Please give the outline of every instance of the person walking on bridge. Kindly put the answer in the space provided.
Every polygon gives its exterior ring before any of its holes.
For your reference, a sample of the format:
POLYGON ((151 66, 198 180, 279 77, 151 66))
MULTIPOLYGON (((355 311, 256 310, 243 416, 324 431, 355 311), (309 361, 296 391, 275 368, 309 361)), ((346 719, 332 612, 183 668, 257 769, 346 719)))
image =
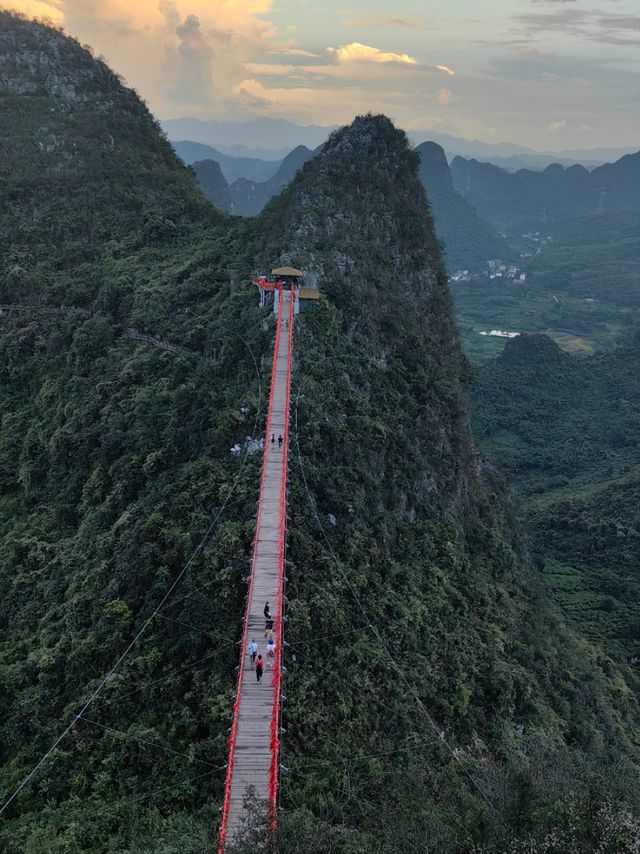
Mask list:
POLYGON ((256 657, 258 648, 254 638, 249 644, 248 649, 252 665, 256 666, 255 665, 256 661, 256 657))
POLYGON ((262 655, 258 655, 255 668, 256 670, 256 678, 258 683, 260 683, 263 674, 264 664, 263 660, 262 655))
POLYGON ((263 612, 264 614, 265 620, 271 619, 270 618, 270 607, 269 602, 268 600, 265 604, 263 612))
POLYGON ((279 449, 281 449, 283 444, 283 439, 282 435, 279 435, 278 440, 278 445, 279 449))

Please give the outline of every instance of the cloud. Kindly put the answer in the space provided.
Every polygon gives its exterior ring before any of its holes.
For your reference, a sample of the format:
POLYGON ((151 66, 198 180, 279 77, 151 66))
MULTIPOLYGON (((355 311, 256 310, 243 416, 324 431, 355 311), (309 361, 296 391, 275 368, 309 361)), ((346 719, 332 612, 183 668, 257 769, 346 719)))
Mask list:
POLYGON ((348 26, 389 28, 394 27, 409 28, 419 30, 426 30, 426 17, 419 15, 408 16, 403 18, 371 14, 373 15, 368 15, 344 19, 342 23, 348 26))
POLYGON ((202 30, 200 19, 195 14, 189 14, 182 21, 174 3, 163 0, 160 5, 169 27, 173 28, 178 42, 167 47, 167 53, 164 71, 167 94, 176 101, 188 100, 192 103, 206 105, 211 103, 213 97, 212 60, 214 56, 213 38, 202 30))
POLYGON ((449 67, 444 65, 436 65, 432 67, 436 70, 442 72, 450 76, 454 76, 456 72, 449 67))
POLYGON ((302 49, 290 48, 285 48, 275 51, 270 51, 270 53, 274 53, 292 56, 299 56, 303 57, 316 58, 321 57, 321 54, 314 52, 302 49))
POLYGON ((338 62, 343 64, 352 63, 368 62, 381 63, 397 63, 411 65, 417 65, 416 59, 405 53, 403 54, 393 52, 383 51, 377 48, 357 42, 352 43, 335 48, 327 48, 328 52, 334 54, 338 62))
POLYGON ((165 19, 168 27, 176 29, 180 25, 181 19, 180 14, 178 11, 175 0, 159 0, 158 9, 165 19))
POLYGON ((640 19, 634 16, 604 11, 574 9, 572 8, 540 13, 526 13, 514 16, 513 20, 521 26, 525 33, 530 36, 549 32, 586 39, 598 42, 623 46, 634 46, 640 43, 640 19))
POLYGON ((517 57, 527 59, 544 62, 557 58, 557 54, 552 51, 547 52, 541 51, 535 48, 527 48, 517 52, 517 57))
POLYGON ((314 86, 282 87, 269 88, 254 78, 244 80, 234 88, 234 94, 240 104, 261 115, 283 116, 296 120, 307 120, 312 114, 314 122, 322 124, 340 124, 350 121, 356 113, 379 109, 389 114, 393 114, 395 106, 393 96, 398 97, 398 93, 392 93, 389 99, 383 99, 361 87, 344 85, 337 89, 314 86))
POLYGON ((256 75, 279 76, 288 76, 293 75, 297 72, 305 70, 305 67, 290 64, 268 63, 245 63, 245 68, 248 73, 256 75))
POLYGON ((209 0, 0 0, 0 6, 8 5, 27 14, 44 14, 45 5, 56 12, 55 19, 82 42, 94 46, 98 54, 104 54, 109 64, 148 99, 153 110, 163 115, 184 114, 202 115, 213 110, 223 111, 233 102, 232 87, 246 77, 245 63, 272 50, 294 47, 290 41, 279 39, 274 25, 262 17, 271 10, 272 0, 220 0, 214 4, 209 0))
POLYGON ((566 120, 562 119, 562 120, 551 122, 547 125, 547 130, 552 132, 556 132, 567 129, 569 126, 566 120))
POLYGON ((445 105, 451 102, 454 96, 450 90, 446 88, 441 88, 437 94, 436 99, 440 104, 445 105))
POLYGON ((49 19, 55 23, 62 23, 64 16, 60 8, 60 4, 59 0, 21 0, 21 2, 16 2, 0 3, 0 7, 7 7, 11 9, 15 9, 30 17, 49 19))

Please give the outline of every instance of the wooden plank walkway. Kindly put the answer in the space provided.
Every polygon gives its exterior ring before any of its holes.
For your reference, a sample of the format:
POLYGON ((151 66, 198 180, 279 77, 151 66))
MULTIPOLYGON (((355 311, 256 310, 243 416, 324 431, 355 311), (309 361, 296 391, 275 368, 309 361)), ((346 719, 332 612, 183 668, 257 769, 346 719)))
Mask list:
POLYGON ((282 546, 284 541, 286 521, 281 512, 286 503, 286 477, 283 456, 287 451, 289 408, 291 313, 291 293, 284 290, 278 318, 279 329, 273 358, 271 401, 266 430, 260 500, 257 518, 251 581, 247 603, 248 615, 244 636, 243 660, 241 666, 240 690, 229 758, 227 789, 221 829, 221 851, 226 841, 231 843, 241 824, 244 812, 243 804, 248 787, 253 787, 257 801, 269 802, 272 761, 277 771, 278 754, 272 743, 272 718, 279 701, 279 683, 274 677, 274 659, 268 659, 266 649, 264 607, 269 600, 272 617, 276 620, 276 654, 278 662, 282 640, 279 620, 282 597, 282 546), (254 638, 265 663, 263 678, 259 684, 247 651, 247 644, 254 638), (282 448, 278 443, 278 436, 283 436, 282 448))

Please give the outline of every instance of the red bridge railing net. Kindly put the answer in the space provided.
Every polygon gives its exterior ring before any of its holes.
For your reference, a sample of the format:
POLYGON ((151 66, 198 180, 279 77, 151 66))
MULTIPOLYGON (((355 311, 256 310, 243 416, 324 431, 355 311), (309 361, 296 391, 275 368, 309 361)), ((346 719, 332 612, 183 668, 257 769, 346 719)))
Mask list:
POLYGON ((273 671, 273 680, 274 688, 271 727, 271 760, 269 790, 269 802, 272 825, 274 830, 279 780, 280 709, 280 703, 282 672, 282 654, 284 639, 284 586, 287 503, 288 447, 293 331, 294 303, 295 295, 292 291, 289 307, 289 316, 288 321, 289 329, 285 402, 280 505, 278 569, 278 597, 274 627, 276 654, 273 671))

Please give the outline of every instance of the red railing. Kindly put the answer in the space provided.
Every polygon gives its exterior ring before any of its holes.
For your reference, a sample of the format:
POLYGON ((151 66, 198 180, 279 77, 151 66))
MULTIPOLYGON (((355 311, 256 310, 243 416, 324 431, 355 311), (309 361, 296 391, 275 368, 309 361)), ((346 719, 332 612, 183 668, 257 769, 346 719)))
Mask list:
POLYGON ((271 760, 269 790, 269 801, 271 820, 271 829, 275 830, 277 796, 279 781, 279 762, 280 696, 282 672, 282 653, 284 637, 284 585, 287 501, 287 475, 291 370, 293 334, 293 325, 295 293, 292 291, 289 308, 289 336, 288 345, 282 464, 280 504, 280 534, 278 564, 278 604, 274 626, 274 635, 276 646, 276 657, 274 662, 273 675, 274 694, 271 727, 271 760))
POLYGON ((255 276, 251 276, 251 281, 259 287, 266 290, 281 290, 285 284, 283 280, 279 279, 274 280, 270 280, 265 276, 255 276))
POLYGON ((271 382, 265 434, 265 452, 263 456, 258 507, 256 517, 256 526, 252 546, 252 557, 241 644, 240 665, 239 665, 231 731, 228 741, 229 748, 224 798, 223 802, 219 834, 219 854, 224 854, 230 805, 235 749, 245 660, 247 652, 248 629, 254 577, 254 570, 259 528, 258 524, 261 514, 263 487, 267 467, 268 439, 276 380, 277 356, 279 348, 282 311, 282 299, 280 299, 277 319, 271 382))

